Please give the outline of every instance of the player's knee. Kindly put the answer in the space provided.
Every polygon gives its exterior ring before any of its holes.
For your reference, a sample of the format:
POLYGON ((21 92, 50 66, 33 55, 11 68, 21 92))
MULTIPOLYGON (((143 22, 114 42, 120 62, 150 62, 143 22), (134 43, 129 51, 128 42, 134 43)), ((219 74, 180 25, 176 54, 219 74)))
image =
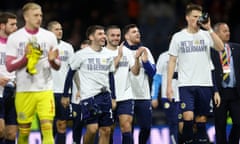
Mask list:
POLYGON ((7 127, 6 125, 5 134, 5 138, 9 140, 15 140, 16 139, 17 131, 17 126, 15 125, 8 125, 7 127))
POLYGON ((4 126, 0 126, 0 138, 3 138, 4 137, 4 133, 5 129, 4 126))
POLYGON ((130 132, 132 128, 132 127, 131 123, 127 122, 123 123, 122 123, 120 127, 121 127, 121 131, 124 132, 130 132))
POLYGON ((183 115, 183 120, 193 120, 194 119, 194 115, 193 112, 184 112, 183 115))
POLYGON ((16 138, 16 132, 14 131, 7 131, 5 135, 5 138, 9 140, 15 140, 16 138))
POLYGON ((67 125, 67 121, 65 120, 58 120, 57 123, 57 131, 61 133, 65 133, 66 131, 67 125))
POLYGON ((99 127, 96 125, 92 126, 91 126, 87 128, 87 133, 91 135, 96 134, 99 127))
POLYGON ((196 116, 195 121, 198 122, 202 122, 200 123, 207 122, 207 117, 205 116, 196 116))
POLYGON ((110 136, 111 132, 111 128, 109 127, 100 127, 99 130, 100 135, 105 136, 110 136))

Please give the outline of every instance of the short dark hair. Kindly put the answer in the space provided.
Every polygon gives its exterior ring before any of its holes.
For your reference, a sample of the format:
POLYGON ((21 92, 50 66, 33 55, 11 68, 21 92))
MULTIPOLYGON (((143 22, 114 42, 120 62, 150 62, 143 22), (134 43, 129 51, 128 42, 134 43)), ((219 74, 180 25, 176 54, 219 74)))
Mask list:
POLYGON ((8 21, 8 19, 17 19, 17 16, 14 14, 10 12, 1 12, 0 15, 0 24, 6 24, 8 21))
POLYGON ((47 26, 48 31, 49 30, 52 30, 53 26, 53 25, 60 24, 60 22, 53 20, 55 21, 50 21, 47 26))
POLYGON ((185 14, 188 15, 194 10, 201 11, 202 13, 202 9, 203 10, 201 5, 191 3, 187 5, 186 8, 185 14))
POLYGON ((219 27, 224 24, 228 24, 224 22, 219 22, 215 24, 213 28, 214 31, 217 32, 219 31, 219 27))
POLYGON ((134 28, 138 26, 135 24, 129 24, 125 26, 123 30, 123 35, 124 35, 132 28, 134 28))
POLYGON ((86 31, 86 36, 88 40, 90 35, 95 33, 97 29, 98 30, 101 29, 99 30, 104 30, 104 27, 100 25, 92 25, 88 27, 86 31))
POLYGON ((106 27, 105 30, 106 34, 108 31, 108 30, 113 29, 120 29, 120 27, 116 25, 110 25, 106 27))

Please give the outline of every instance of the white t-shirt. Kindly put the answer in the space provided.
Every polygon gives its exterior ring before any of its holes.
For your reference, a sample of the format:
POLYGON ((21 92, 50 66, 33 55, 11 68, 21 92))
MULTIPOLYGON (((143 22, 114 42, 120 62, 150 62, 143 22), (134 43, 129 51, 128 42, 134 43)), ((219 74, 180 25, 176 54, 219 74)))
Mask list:
POLYGON ((179 32, 174 34, 174 35, 170 43, 169 54, 175 56, 177 56, 178 62, 178 74, 179 86, 212 86, 211 73, 211 69, 213 69, 212 60, 211 62, 210 55, 210 47, 213 47, 213 41, 211 37, 207 31, 200 30, 196 33, 192 34, 188 33, 186 29, 184 29, 179 32))
MULTIPOLYGON (((1 42, 0 40, 0 77, 6 77, 11 79, 15 79, 15 72, 11 72, 11 73, 7 71, 5 64, 6 52, 7 47, 6 49, 6 44, 5 42, 1 42)), ((2 86, 0 86, 0 97, 3 97, 3 95, 2 95, 4 87, 2 86)))
MULTIPOLYGON (((147 74, 144 69, 141 60, 141 65, 139 73, 140 74, 136 76, 131 73, 130 72, 131 83, 131 87, 132 85, 134 99, 139 100, 150 100, 151 98, 150 92, 149 79, 147 74)), ((149 49, 147 48, 146 47, 148 54, 148 59, 151 64, 155 64, 154 59, 149 49)), ((132 50, 134 56, 136 54, 136 50, 132 50)))
MULTIPOLYGON (((157 71, 156 73, 162 76, 161 90, 161 94, 162 98, 167 98, 166 94, 167 84, 167 73, 168 67, 169 55, 167 51, 165 52, 164 52, 159 56, 156 67, 157 71)), ((173 94, 173 98, 176 100, 174 101, 179 101, 179 93, 178 84, 178 80, 174 79, 172 79, 172 82, 173 92, 174 90, 173 94)), ((177 66, 176 68, 175 72, 177 70, 177 66)))
POLYGON ((16 84, 17 88, 16 91, 19 92, 39 91, 52 90, 53 88, 53 84, 51 71, 51 67, 48 60, 48 52, 51 47, 55 49, 57 48, 57 41, 56 37, 53 33, 42 28, 39 28, 38 32, 35 34, 31 34, 26 31, 25 28, 22 28, 17 31, 11 34, 8 39, 7 44, 7 49, 6 54, 10 56, 13 56, 17 58, 17 60, 22 59, 25 53, 25 48, 27 44, 32 37, 36 37, 38 43, 43 51, 43 53, 39 60, 37 64, 36 63, 37 74, 33 75, 30 75, 30 74, 26 72, 26 67, 16 70, 16 84))
MULTIPOLYGON (((130 80, 130 75, 131 71, 130 70, 132 66, 133 66, 135 61, 131 51, 127 48, 124 45, 123 48, 123 55, 116 70, 114 74, 115 83, 115 87, 116 101, 122 101, 126 100, 133 99, 132 90, 130 80)), ((118 55, 118 49, 114 50, 106 49, 108 50, 110 55, 114 58, 118 55)))
POLYGON ((114 62, 112 57, 110 56, 108 51, 104 48, 103 47, 101 51, 94 51, 91 47, 87 47, 75 53, 73 57, 70 60, 70 66, 72 70, 79 70, 80 84, 80 90, 81 100, 83 100, 94 96, 100 93, 101 93, 101 90, 104 86, 110 93, 109 76, 109 72, 114 72, 115 68, 114 67, 114 62))
POLYGON ((66 80, 66 76, 69 69, 69 58, 71 58, 72 57, 74 53, 74 49, 73 49, 72 45, 66 42, 61 40, 57 47, 59 50, 59 57, 61 62, 61 66, 59 70, 58 71, 53 69, 52 68, 53 80, 54 93, 63 93, 65 78, 66 80))

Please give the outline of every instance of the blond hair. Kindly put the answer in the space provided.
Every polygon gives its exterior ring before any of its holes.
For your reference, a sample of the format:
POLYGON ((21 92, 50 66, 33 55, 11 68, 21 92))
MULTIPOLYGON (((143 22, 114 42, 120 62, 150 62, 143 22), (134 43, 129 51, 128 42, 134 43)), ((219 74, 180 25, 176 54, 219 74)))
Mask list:
POLYGON ((41 9, 41 6, 38 4, 33 2, 29 2, 25 4, 22 9, 23 14, 24 16, 26 12, 31 9, 33 10, 34 9, 41 9))

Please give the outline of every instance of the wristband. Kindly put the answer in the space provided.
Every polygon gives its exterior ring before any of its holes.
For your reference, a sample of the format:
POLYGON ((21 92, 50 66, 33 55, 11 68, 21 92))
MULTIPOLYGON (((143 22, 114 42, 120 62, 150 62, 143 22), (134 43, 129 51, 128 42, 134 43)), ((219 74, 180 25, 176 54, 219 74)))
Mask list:
POLYGON ((60 65, 60 60, 59 59, 55 59, 53 60, 49 60, 50 63, 55 63, 56 65, 60 65))
POLYGON ((208 31, 210 34, 214 32, 213 29, 209 29, 208 31))
POLYGON ((55 64, 60 65, 60 60, 58 59, 54 59, 55 64))

